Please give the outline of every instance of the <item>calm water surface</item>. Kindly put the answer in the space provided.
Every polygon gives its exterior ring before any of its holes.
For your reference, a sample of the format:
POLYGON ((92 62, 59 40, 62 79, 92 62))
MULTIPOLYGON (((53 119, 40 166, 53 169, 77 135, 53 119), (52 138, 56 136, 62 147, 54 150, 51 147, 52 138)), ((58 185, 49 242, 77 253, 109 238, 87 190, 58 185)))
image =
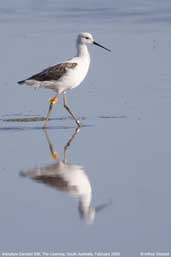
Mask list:
POLYGON ((171 207, 170 203, 171 187, 171 141, 170 137, 171 125, 171 77, 170 73, 171 61, 171 4, 170 0, 160 1, 117 0, 97 1, 54 1, 5 0, 0 2, 0 29, 1 33, 0 64, 1 70, 0 119, 0 201, 1 205, 0 220, 0 251, 86 251, 120 252, 122 256, 129 257, 140 256, 140 252, 171 252, 170 232, 171 226, 171 207), (75 38, 80 31, 90 31, 97 41, 112 49, 112 54, 95 47, 91 48, 92 63, 89 75, 79 88, 68 94, 70 104, 86 126, 77 131, 73 122, 62 107, 62 99, 55 107, 48 131, 42 130, 42 119, 46 114, 48 106, 48 98, 53 96, 53 92, 42 90, 35 90, 15 84, 16 82, 54 63, 60 62, 75 55, 75 38))

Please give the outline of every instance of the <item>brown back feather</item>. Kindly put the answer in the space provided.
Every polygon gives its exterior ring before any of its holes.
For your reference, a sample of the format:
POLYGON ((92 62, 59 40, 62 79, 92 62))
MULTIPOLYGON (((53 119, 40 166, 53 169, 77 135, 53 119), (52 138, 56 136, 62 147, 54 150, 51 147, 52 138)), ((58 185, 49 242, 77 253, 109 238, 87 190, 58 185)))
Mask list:
POLYGON ((39 81, 46 81, 57 80, 63 76, 67 71, 68 69, 72 69, 76 67, 77 65, 77 63, 63 63, 55 65, 43 70, 43 71, 32 76, 27 79, 27 80, 31 80, 33 79, 39 81))

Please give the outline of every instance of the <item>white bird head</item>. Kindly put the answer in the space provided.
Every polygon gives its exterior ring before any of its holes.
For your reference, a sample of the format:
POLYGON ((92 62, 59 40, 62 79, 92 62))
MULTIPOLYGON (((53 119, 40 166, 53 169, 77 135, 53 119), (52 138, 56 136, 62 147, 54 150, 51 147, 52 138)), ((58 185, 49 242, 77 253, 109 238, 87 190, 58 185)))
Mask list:
POLYGON ((94 39, 92 35, 90 33, 86 32, 83 32, 79 34, 78 37, 78 43, 85 44, 93 44, 94 39))
POLYGON ((93 44, 102 48, 106 50, 111 52, 111 50, 96 42, 91 34, 87 32, 83 32, 79 34, 77 39, 77 43, 80 44, 84 44, 88 45, 89 44, 93 44))

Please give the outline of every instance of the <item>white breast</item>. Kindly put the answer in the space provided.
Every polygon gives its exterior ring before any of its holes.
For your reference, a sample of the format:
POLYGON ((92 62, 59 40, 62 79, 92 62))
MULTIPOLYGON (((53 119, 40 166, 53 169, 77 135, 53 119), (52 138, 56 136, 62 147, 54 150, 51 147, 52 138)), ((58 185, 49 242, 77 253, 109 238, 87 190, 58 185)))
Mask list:
POLYGON ((57 82, 59 90, 59 94, 63 92, 63 91, 67 91, 76 87, 80 85, 80 84, 85 78, 88 72, 90 64, 90 60, 85 58, 76 57, 68 61, 71 62, 78 63, 78 65, 76 67, 72 69, 68 69, 68 70, 64 76, 60 79, 57 82))

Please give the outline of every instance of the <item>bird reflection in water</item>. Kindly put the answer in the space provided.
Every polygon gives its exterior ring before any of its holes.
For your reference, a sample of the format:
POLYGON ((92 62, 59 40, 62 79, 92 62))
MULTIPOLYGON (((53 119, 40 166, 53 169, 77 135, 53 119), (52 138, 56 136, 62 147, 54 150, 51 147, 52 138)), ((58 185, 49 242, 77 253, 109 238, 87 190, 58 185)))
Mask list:
POLYGON ((78 210, 79 208, 80 217, 84 219, 86 223, 93 223, 96 213, 101 210, 108 206, 111 203, 105 203, 100 205, 96 207, 91 207, 92 195, 92 190, 90 182, 88 177, 85 171, 82 166, 70 164, 67 160, 67 153, 70 146, 79 132, 81 128, 77 128, 72 136, 64 147, 64 157, 62 161, 59 158, 58 152, 54 151, 52 143, 48 134, 48 130, 44 130, 45 134, 49 147, 52 157, 57 161, 53 164, 48 165, 38 168, 34 168, 26 171, 20 172, 21 176, 28 177, 34 180, 34 181, 42 183, 61 191, 65 192, 74 197, 78 198, 79 202, 78 210))

